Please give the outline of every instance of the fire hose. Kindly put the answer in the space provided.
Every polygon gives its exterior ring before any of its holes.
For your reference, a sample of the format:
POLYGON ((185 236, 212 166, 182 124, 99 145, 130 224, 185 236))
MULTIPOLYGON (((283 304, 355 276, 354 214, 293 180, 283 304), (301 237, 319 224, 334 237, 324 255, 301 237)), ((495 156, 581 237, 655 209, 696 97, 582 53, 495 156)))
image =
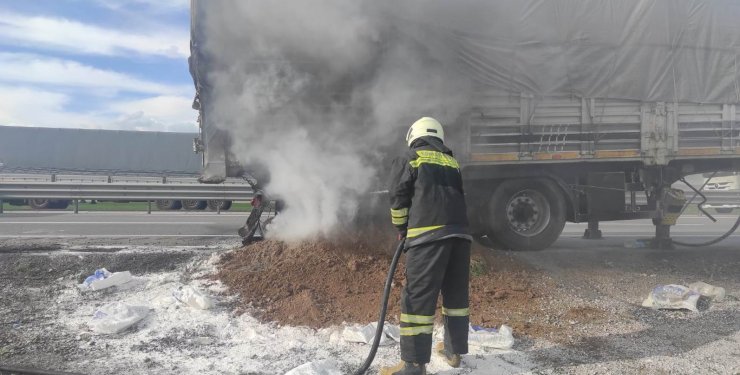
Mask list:
POLYGON ((370 352, 362 366, 353 375, 363 375, 368 370, 374 359, 382 337, 384 324, 387 310, 391 287, 399 259, 405 244, 405 239, 402 239, 398 245, 393 256, 385 284, 384 291, 381 301, 380 311, 374 339, 370 352))
POLYGON ((674 244, 687 247, 700 247, 709 246, 720 242, 727 238, 735 232, 740 226, 740 215, 733 226, 727 232, 720 236, 712 240, 706 242, 700 243, 687 243, 673 240, 674 244))
MULTIPOLYGON (((737 220, 731 228, 724 234, 712 240, 701 243, 687 243, 673 240, 672 242, 677 245, 687 247, 703 247, 712 245, 720 242, 724 240, 734 233, 740 226, 740 216, 738 216, 737 220)), ((696 193, 695 194, 691 201, 698 195, 704 200, 698 204, 699 210, 712 220, 716 222, 716 219, 706 212, 703 207, 707 200, 706 196, 700 192, 702 189, 717 172, 714 172, 700 189, 696 189, 683 178, 679 179, 696 193)))

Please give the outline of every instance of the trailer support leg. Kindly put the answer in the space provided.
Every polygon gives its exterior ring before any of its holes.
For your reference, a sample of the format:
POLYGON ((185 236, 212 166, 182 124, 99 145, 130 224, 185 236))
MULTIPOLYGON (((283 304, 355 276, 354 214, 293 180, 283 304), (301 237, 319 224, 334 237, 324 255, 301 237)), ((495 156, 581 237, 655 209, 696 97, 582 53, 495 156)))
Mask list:
POLYGON ((602 233, 599 227, 599 223, 598 219, 589 219, 588 224, 588 228, 586 229, 582 238, 584 239, 588 239, 592 240, 597 239, 602 239, 602 233))
POLYGON ((3 214, 4 212, 4 203, 2 199, 0 199, 0 214, 3 214))
POLYGON ((76 199, 74 201, 74 213, 77 214, 79 213, 79 201, 80 200, 76 199))
POLYGON ((651 242, 651 247, 655 249, 663 249, 667 250, 674 249, 674 245, 672 240, 670 236, 670 225, 659 224, 655 226, 656 230, 655 238, 651 242))
POLYGON ((148 205, 148 209, 147 214, 151 214, 151 208, 152 210, 151 203, 152 203, 151 200, 149 200, 147 201, 148 205))

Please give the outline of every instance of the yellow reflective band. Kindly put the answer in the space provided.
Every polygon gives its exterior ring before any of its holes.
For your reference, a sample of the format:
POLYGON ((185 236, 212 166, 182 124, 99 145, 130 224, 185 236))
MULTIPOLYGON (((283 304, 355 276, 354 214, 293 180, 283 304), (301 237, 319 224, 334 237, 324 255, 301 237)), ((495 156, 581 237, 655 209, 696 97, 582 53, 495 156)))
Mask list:
POLYGON ((408 216, 408 208, 402 208, 400 209, 391 209, 391 216, 394 217, 401 218, 399 217, 404 217, 408 216))
POLYGON ((442 311, 444 315, 445 315, 453 317, 462 317, 469 316, 469 308, 455 309, 451 309, 445 308, 443 307, 442 311))
POLYGON ((402 225, 407 223, 408 221, 408 217, 396 218, 398 217, 392 217, 392 224, 395 225, 402 225))
POLYGON ((434 322, 434 316, 417 315, 403 314, 402 312, 400 319, 401 322, 409 323, 422 324, 433 324, 434 322))
POLYGON ((407 236, 408 238, 412 238, 417 237, 427 232, 438 229, 444 227, 444 225, 439 225, 437 226, 432 226, 416 228, 409 228, 407 232, 407 236))
POLYGON ((409 162, 412 167, 417 168, 422 164, 426 163, 431 164, 439 165, 459 169, 459 164, 453 157, 448 155, 441 152, 428 150, 419 150, 417 152, 418 158, 409 162))
POLYGON ((400 336, 415 336, 421 334, 433 334, 433 325, 423 325, 425 326, 405 327, 400 327, 400 336))

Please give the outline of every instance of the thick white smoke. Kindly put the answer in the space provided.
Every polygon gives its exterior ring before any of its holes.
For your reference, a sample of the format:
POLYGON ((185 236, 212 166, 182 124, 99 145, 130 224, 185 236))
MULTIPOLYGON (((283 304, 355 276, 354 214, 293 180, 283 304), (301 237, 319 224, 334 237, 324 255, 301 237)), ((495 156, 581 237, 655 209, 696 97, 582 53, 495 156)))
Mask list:
POLYGON ((391 145, 399 145, 404 128, 420 116, 437 116, 447 125, 455 119, 468 91, 466 81, 458 74, 454 54, 428 50, 429 42, 422 39, 436 36, 423 33, 423 24, 411 25, 382 1, 372 0, 357 1, 335 0, 306 1, 298 0, 215 1, 206 16, 206 50, 213 60, 210 64, 208 80, 213 86, 211 123, 228 132, 234 156, 245 165, 255 162, 265 165, 271 174, 267 192, 285 199, 287 210, 275 220, 271 233, 284 240, 299 240, 315 235, 326 235, 353 217, 364 193, 376 187, 377 178, 389 165, 384 165, 381 151, 391 145))

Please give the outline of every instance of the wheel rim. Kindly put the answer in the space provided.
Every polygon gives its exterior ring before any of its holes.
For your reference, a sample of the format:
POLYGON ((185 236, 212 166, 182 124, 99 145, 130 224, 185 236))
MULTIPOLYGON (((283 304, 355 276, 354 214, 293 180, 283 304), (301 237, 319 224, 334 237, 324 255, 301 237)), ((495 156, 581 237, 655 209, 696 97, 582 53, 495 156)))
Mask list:
POLYGON ((550 203, 543 194, 536 190, 531 189, 527 189, 518 192, 511 197, 506 206, 506 216, 511 229, 522 236, 529 237, 535 236, 543 232, 550 222, 550 203))

